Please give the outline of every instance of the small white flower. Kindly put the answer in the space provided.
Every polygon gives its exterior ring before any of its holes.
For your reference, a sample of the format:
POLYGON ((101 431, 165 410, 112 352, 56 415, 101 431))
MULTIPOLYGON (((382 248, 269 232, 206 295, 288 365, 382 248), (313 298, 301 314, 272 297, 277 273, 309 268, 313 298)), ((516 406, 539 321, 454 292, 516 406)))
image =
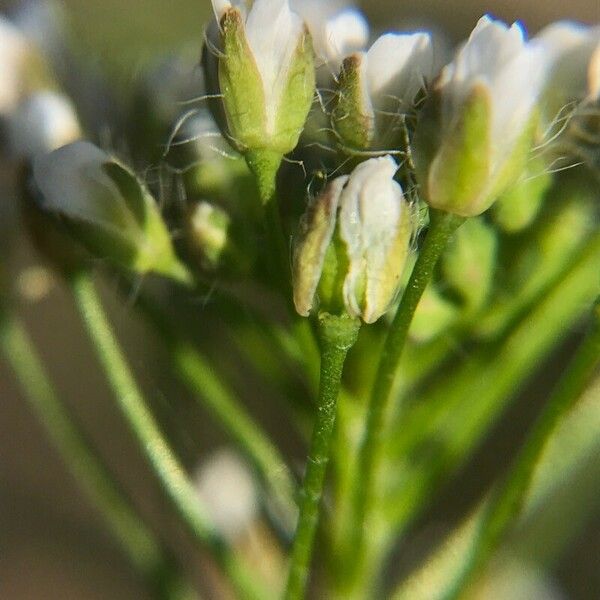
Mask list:
POLYGON ((333 114, 333 124, 338 135, 345 147, 356 150, 378 149, 387 145, 395 146, 395 140, 391 139, 398 128, 398 117, 410 111, 418 93, 432 77, 434 62, 432 42, 429 33, 419 32, 415 33, 389 33, 380 37, 367 52, 354 53, 344 60, 340 75, 337 104, 333 114))
POLYGON ((197 488, 200 499, 220 533, 230 540, 234 540, 241 535, 247 532, 257 518, 259 511, 258 493, 254 479, 246 464, 232 451, 224 449, 216 452, 200 465, 196 475, 197 488))
POLYGON ((548 57, 551 68, 547 89, 552 108, 558 111, 563 107, 559 105, 572 100, 597 99, 600 94, 600 26, 591 27, 568 21, 561 21, 552 24, 542 30, 536 38, 542 46, 548 57))
POLYGON ((9 137, 13 154, 20 157, 32 158, 38 154, 49 152, 81 138, 81 131, 74 107, 65 96, 48 91, 36 93, 25 100, 15 109, 8 122, 9 137))
POLYGON ((267 132, 273 134, 276 130, 282 98, 289 81, 289 74, 295 54, 304 34, 304 25, 302 19, 290 9, 288 0, 254 0, 251 8, 248 12, 243 1, 239 0, 233 3, 227 0, 213 0, 213 7, 218 22, 230 8, 237 8, 245 18, 245 28, 246 38, 262 80, 266 110, 266 124, 267 132))
POLYGON ((441 97, 441 123, 433 125, 430 118, 422 119, 417 132, 416 157, 417 166, 423 176, 422 185, 427 201, 435 208, 464 216, 473 216, 486 211, 504 190, 518 178, 526 164, 533 133, 532 124, 547 77, 548 59, 540 43, 525 41, 522 25, 515 23, 510 27, 485 15, 478 23, 467 42, 459 49, 454 60, 443 69, 434 92, 441 97), (433 146, 438 151, 432 157, 429 150, 433 146))
POLYGON ((491 104, 491 150, 496 166, 505 159, 510 149, 522 134, 537 104, 547 77, 547 58, 542 47, 538 44, 526 41, 522 25, 518 22, 509 27, 485 15, 479 21, 466 44, 460 49, 453 62, 442 70, 439 85, 443 101, 443 126, 451 126, 456 118, 460 118, 464 106, 474 89, 480 87, 486 92, 491 104))
POLYGON ((307 317, 314 305, 316 296, 320 295, 323 309, 330 312, 340 309, 336 304, 342 304, 348 315, 372 324, 387 311, 395 299, 408 254, 412 232, 412 217, 400 185, 393 180, 398 167, 391 155, 362 162, 350 175, 337 178, 316 198, 311 202, 301 224, 299 239, 294 252, 294 299, 297 311, 307 317), (332 249, 336 259, 329 265, 332 249), (341 290, 337 288, 336 280, 342 283, 341 290))

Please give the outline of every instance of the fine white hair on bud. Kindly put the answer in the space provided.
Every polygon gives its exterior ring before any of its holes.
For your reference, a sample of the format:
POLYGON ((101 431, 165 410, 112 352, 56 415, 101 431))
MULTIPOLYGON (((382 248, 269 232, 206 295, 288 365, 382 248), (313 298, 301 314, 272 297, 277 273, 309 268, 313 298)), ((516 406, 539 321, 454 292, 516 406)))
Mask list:
POLYGON ((415 158, 426 200, 435 208, 466 217, 480 214, 489 208, 507 187, 517 179, 525 168, 532 141, 541 94, 547 78, 548 60, 540 43, 526 41, 522 26, 516 22, 511 27, 484 15, 465 44, 460 48, 452 62, 443 69, 435 88, 436 114, 425 111, 417 129, 415 158))
POLYGON ((409 33, 389 33, 379 37, 367 52, 354 53, 344 60, 339 79, 337 103, 333 115, 333 125, 343 146, 351 150, 368 150, 397 145, 395 140, 390 138, 398 129, 398 117, 411 111, 417 94, 433 76, 434 59, 432 42, 430 34, 423 32, 409 33))
POLYGON ((75 110, 69 99, 62 95, 48 91, 34 94, 19 104, 8 120, 8 132, 12 154, 16 156, 30 159, 41 153, 47 153, 60 147, 80 139, 82 134, 75 110))
POLYGON ((330 183, 321 194, 311 201, 302 221, 294 252, 294 301, 299 314, 308 317, 318 299, 321 310, 333 313, 344 312, 354 318, 360 318, 366 323, 374 323, 387 311, 395 299, 408 254, 412 235, 412 217, 401 187, 394 179, 398 167, 391 155, 364 161, 350 175, 337 178, 330 183))
POLYGON ((77 141, 47 154, 38 155, 33 162, 33 174, 40 207, 47 213, 57 215, 73 237, 90 251, 93 255, 110 260, 121 267, 141 273, 154 272, 181 279, 186 276, 174 253, 169 233, 153 198, 137 177, 110 155, 86 141, 77 141))

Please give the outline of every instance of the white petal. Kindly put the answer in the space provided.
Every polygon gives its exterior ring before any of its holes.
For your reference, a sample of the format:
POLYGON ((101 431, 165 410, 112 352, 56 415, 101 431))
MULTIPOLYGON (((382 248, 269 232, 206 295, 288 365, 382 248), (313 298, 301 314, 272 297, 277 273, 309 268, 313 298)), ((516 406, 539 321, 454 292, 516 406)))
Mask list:
POLYGON ((232 4, 230 0, 212 0, 212 5, 216 20, 219 22, 226 11, 232 7, 232 4))
POLYGON ((299 16, 291 11, 288 0, 255 0, 246 20, 246 35, 260 73, 264 88, 267 107, 267 131, 274 132, 280 100, 288 80, 288 76, 292 58, 298 47, 303 30, 303 23, 299 16))
POLYGON ((124 223, 127 219, 127 210, 117 187, 110 177, 102 170, 102 165, 113 160, 110 156, 89 142, 78 141, 47 154, 36 157, 33 163, 33 172, 36 184, 42 195, 42 206, 49 210, 65 214, 66 216, 110 228, 114 226, 116 220, 124 223))
POLYGON ((400 220, 403 196, 401 187, 393 179, 398 167, 393 158, 389 156, 364 161, 353 171, 340 199, 340 214, 339 218, 340 234, 346 244, 349 260, 349 270, 344 283, 344 294, 346 307, 352 315, 357 317, 362 315, 361 298, 357 297, 361 279, 365 279, 367 296, 372 287, 376 286, 381 276, 381 270, 388 258, 388 252, 397 234, 397 227, 400 220))
POLYGON ((338 67, 342 60, 346 57, 355 52, 363 50, 367 44, 369 39, 369 27, 367 19, 362 12, 354 8, 350 8, 339 13, 326 21, 324 34, 326 51, 325 58, 330 65, 334 68, 338 67))
POLYGON ((560 110, 560 105, 572 100, 582 99, 588 94, 594 97, 598 95, 598 61, 596 57, 600 52, 600 26, 590 27, 574 22, 562 21, 553 24, 542 30, 536 39, 543 47, 548 56, 551 66, 550 80, 548 84, 548 91, 550 98, 550 102, 555 102, 554 110, 560 110))
POLYGON ((432 76, 433 64, 433 50, 430 35, 426 33, 390 33, 382 36, 374 43, 367 53, 367 84, 370 97, 375 109, 382 109, 388 99, 393 98, 399 101, 402 108, 407 108, 423 85, 425 81, 432 76))
POLYGON ((52 92, 42 92, 32 96, 20 105, 9 120, 9 134, 12 152, 17 156, 31 158, 40 153, 46 153, 79 139, 82 135, 74 107, 66 97, 52 92))

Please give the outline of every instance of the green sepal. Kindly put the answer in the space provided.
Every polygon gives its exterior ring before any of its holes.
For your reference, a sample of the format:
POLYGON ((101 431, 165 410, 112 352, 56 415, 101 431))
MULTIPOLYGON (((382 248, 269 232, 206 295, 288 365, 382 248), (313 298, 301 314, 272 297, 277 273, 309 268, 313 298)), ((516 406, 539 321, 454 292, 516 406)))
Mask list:
POLYGON ((436 209, 466 217, 475 216, 485 211, 491 203, 487 193, 491 167, 491 142, 490 138, 491 120, 491 99, 487 90, 482 84, 473 89, 460 114, 443 139, 439 151, 430 166, 424 190, 427 202, 436 209))
POLYGON ((361 64, 364 56, 355 53, 344 60, 339 77, 338 90, 336 97, 336 102, 332 115, 332 124, 340 145, 344 151, 348 153, 365 151, 370 149, 375 135, 375 116, 370 101, 363 93, 364 82, 362 81, 361 64))
POLYGON ((312 106, 314 100, 316 85, 315 58, 311 36, 306 28, 297 47, 291 65, 288 82, 283 92, 277 117, 276 133, 274 138, 269 145, 270 149, 278 152, 283 155, 292 151, 297 145, 312 106))
POLYGON ((219 82, 224 104, 230 140, 240 152, 265 147, 266 118, 266 106, 264 90, 261 77, 246 37, 244 19, 239 10, 233 8, 226 11, 221 20, 222 52, 219 61, 219 82))

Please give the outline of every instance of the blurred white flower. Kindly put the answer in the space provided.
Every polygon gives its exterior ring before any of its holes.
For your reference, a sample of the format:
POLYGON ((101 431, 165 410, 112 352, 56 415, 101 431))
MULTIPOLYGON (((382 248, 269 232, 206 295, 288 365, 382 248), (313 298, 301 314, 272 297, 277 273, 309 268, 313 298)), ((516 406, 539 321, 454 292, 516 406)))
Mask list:
POLYGON ((362 162, 350 175, 337 178, 317 197, 311 202, 303 219, 294 254, 294 300, 299 315, 308 316, 318 295, 324 310, 333 312, 343 307, 350 316, 360 318, 367 323, 374 323, 389 309, 396 297, 409 250, 412 233, 412 217, 400 185, 393 180, 398 167, 391 155, 362 162), (337 289, 338 282, 342 283, 342 289, 337 289))
POLYGON ((258 515, 259 509, 258 493, 253 476, 246 465, 235 452, 226 449, 222 449, 214 453, 198 467, 196 476, 197 488, 200 499, 206 509, 219 532, 229 540, 233 540, 248 531, 258 515))
POLYGON ((289 0, 255 0, 250 10, 246 10, 245 3, 241 0, 232 3, 226 0, 213 0, 213 8, 218 22, 230 8, 238 9, 244 17, 246 39, 259 72, 262 83, 266 108, 266 131, 273 134, 276 130, 281 101, 288 84, 293 61, 303 36, 304 26, 302 19, 290 9, 289 0))
POLYGON ((65 96, 52 92, 46 91, 33 94, 20 103, 8 120, 8 131, 10 142, 11 151, 16 157, 31 158, 39 154, 49 152, 81 138, 81 129, 73 105, 65 96))
POLYGON ((363 13, 358 9, 347 5, 342 1, 302 0, 291 0, 291 6, 304 20, 307 25, 312 36, 315 52, 319 63, 325 64, 332 75, 337 75, 343 59, 354 52, 361 51, 367 46, 369 39, 369 24, 363 13))
POLYGON ((595 100, 600 96, 600 26, 592 27, 569 21, 561 21, 552 24, 542 30, 536 38, 542 46, 548 57, 551 67, 550 75, 547 88, 551 108, 558 112, 568 101, 588 99, 595 100))
POLYGON ((96 257, 108 259, 119 266, 142 274, 152 272, 183 280, 188 276, 176 257, 170 236, 156 203, 150 193, 135 175, 114 158, 89 142, 77 141, 46 154, 38 155, 33 162, 33 177, 38 191, 37 200, 43 210, 60 218, 70 234, 96 257))

